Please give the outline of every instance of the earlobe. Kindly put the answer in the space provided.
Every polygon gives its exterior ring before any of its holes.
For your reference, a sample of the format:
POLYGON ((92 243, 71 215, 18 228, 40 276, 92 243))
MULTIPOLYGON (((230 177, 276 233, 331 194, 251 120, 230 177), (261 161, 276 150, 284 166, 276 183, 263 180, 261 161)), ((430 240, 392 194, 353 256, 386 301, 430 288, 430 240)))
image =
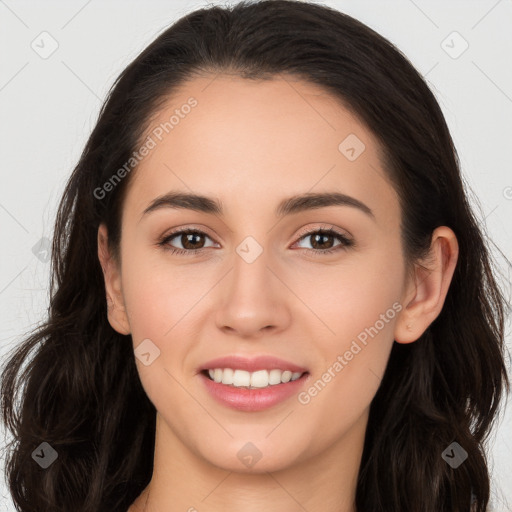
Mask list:
POLYGON ((416 264, 414 276, 407 288, 403 304, 403 308, 395 325, 394 338, 396 342, 404 344, 413 342, 420 338, 421 336, 440 313, 444 304, 455 269, 458 257, 458 243, 454 232, 446 226, 442 226, 433 231, 430 251, 425 265, 416 264))
POLYGON ((126 311, 122 292, 120 268, 116 260, 111 254, 108 244, 108 234, 105 224, 100 224, 98 231, 98 257, 103 270, 107 307, 107 314, 109 322, 113 329, 122 334, 127 335, 131 332, 126 311))

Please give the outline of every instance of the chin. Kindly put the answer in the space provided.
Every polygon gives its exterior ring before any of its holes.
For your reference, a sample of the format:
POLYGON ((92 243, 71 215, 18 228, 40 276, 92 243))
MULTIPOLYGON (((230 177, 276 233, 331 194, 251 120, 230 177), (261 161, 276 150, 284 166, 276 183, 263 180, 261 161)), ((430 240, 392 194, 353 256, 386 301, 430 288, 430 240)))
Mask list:
POLYGON ((256 441, 240 441, 238 440, 228 447, 223 447, 220 443, 215 446, 213 453, 210 448, 202 454, 204 459, 213 465, 226 471, 247 474, 261 474, 272 472, 280 471, 288 468, 296 462, 297 456, 296 450, 292 447, 289 448, 290 453, 283 453, 283 448, 281 444, 279 454, 276 446, 267 439, 260 442, 256 441))

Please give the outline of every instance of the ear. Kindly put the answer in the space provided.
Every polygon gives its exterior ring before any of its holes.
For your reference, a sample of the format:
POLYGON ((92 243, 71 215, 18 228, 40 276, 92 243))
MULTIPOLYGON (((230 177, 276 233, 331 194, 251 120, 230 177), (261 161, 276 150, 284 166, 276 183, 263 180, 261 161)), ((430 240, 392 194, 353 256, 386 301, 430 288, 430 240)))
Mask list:
POLYGON ((105 224, 100 224, 98 231, 98 255, 103 271, 105 282, 107 301, 107 312, 109 322, 113 329, 122 334, 127 335, 131 332, 125 308, 124 299, 122 292, 120 266, 116 260, 112 255, 108 246, 108 234, 105 224))
POLYGON ((454 232, 446 226, 441 226, 433 231, 429 256, 425 259, 429 262, 425 266, 415 265, 414 274, 409 281, 403 300, 403 308, 395 324, 394 338, 397 343, 410 343, 416 341, 426 330, 441 312, 451 282, 458 258, 458 243, 454 232))

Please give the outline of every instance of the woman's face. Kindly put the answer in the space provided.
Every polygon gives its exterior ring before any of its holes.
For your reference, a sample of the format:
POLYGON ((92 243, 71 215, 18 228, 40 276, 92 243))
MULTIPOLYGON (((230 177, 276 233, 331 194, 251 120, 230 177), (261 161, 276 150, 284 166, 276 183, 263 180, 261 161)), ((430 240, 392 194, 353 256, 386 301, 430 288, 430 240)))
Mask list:
MULTIPOLYGON (((296 79, 280 77, 269 81, 252 81, 222 74, 190 80, 153 119, 147 134, 145 155, 134 172, 125 200, 122 221, 120 274, 115 282, 120 295, 114 299, 114 315, 125 315, 126 331, 132 335, 141 382, 158 412, 160 437, 181 451, 229 471, 275 471, 312 458, 328 450, 339 455, 362 443, 370 403, 378 388, 388 360, 407 287, 400 235, 400 210, 397 195, 386 178, 379 158, 377 140, 360 122, 321 88, 296 79), (210 381, 201 370, 210 368, 253 369, 258 375, 238 371, 237 378, 265 386, 266 370, 289 367, 305 374, 296 381, 249 390, 210 381), (238 361, 209 364, 215 359, 232 356, 251 361, 264 355, 282 362, 257 361, 253 368, 238 361), (209 199, 174 203, 164 197, 170 193, 191 194, 209 199), (175 230, 190 230, 198 233, 168 238, 175 230), (321 199, 296 199, 301 195, 332 194, 321 199), (335 233, 322 235, 318 230, 332 229, 335 233), (174 248, 188 253, 171 253, 174 248)), ((217 372, 217 378, 230 379, 230 372, 217 372)), ((267 375, 279 379, 279 371, 267 375)))

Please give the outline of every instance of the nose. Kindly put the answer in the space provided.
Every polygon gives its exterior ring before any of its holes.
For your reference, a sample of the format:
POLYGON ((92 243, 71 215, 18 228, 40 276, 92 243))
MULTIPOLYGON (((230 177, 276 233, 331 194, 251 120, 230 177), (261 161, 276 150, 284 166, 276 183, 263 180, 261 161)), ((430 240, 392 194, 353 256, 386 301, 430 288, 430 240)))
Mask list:
POLYGON ((220 284, 220 296, 217 303, 215 323, 219 329, 243 338, 256 338, 286 329, 290 325, 291 315, 288 302, 293 295, 283 282, 287 279, 282 274, 277 263, 271 262, 265 249, 253 262, 235 253, 232 267, 220 284))

